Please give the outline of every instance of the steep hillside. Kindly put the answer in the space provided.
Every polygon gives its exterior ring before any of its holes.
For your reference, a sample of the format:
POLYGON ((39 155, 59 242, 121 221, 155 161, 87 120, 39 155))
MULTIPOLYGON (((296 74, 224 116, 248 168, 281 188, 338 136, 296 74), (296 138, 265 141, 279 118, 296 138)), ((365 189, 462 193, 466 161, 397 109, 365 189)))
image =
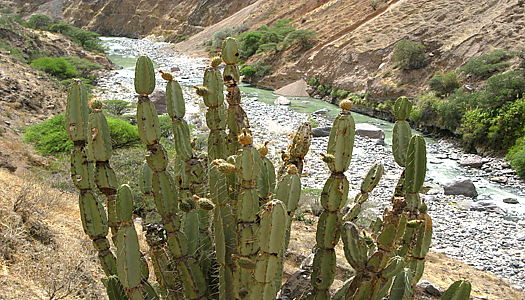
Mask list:
POLYGON ((236 12, 255 1, 236 0, 232 1, 218 0, 185 0, 181 1, 127 0, 67 1, 62 0, 40 1, 17 0, 15 4, 22 9, 22 15, 37 13, 45 14, 56 17, 60 16, 67 22, 79 27, 97 32, 102 35, 111 36, 122 36, 138 38, 151 34, 162 35, 176 42, 184 37, 192 35, 236 12))

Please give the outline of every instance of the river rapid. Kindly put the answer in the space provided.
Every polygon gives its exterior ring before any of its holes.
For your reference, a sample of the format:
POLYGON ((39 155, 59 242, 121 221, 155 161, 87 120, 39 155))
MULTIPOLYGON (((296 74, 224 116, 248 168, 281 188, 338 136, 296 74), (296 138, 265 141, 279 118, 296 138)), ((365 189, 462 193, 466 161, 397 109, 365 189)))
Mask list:
MULTIPOLYGON (((431 248, 472 265, 478 269, 488 271, 511 281, 516 289, 521 290, 525 287, 525 188, 523 182, 512 176, 505 185, 495 184, 489 180, 500 172, 509 172, 501 159, 490 158, 483 169, 459 167, 458 160, 465 155, 454 143, 443 140, 436 141, 427 139, 428 159, 428 170, 425 185, 431 189, 423 196, 429 208, 429 213, 433 220, 434 231, 431 248), (459 196, 443 195, 443 183, 459 175, 467 176, 474 182, 480 195, 475 199, 459 196), (472 203, 480 200, 493 201, 502 210, 496 211, 470 211, 472 203), (505 197, 518 200, 518 204, 503 204, 505 197)), ((108 50, 108 56, 114 63, 123 67, 99 78, 97 97, 103 100, 111 99, 116 100, 137 101, 133 86, 133 70, 136 57, 141 54, 146 54, 153 60, 158 69, 172 72, 183 88, 187 109, 186 120, 196 128, 194 134, 207 134, 202 101, 195 93, 192 86, 202 84, 202 76, 209 59, 190 58, 171 50, 169 44, 150 41, 121 38, 102 38, 108 50)), ((291 107, 272 105, 273 101, 277 96, 268 91, 243 86, 242 105, 248 115, 256 144, 269 141, 270 152, 268 156, 278 167, 280 154, 289 143, 289 134, 293 133, 302 122, 314 120, 321 126, 331 126, 330 119, 338 113, 339 109, 320 100, 309 98, 293 99, 291 107), (327 118, 312 113, 324 107, 329 110, 327 118)), ((373 192, 365 215, 371 218, 381 214, 384 208, 389 202, 401 170, 394 162, 389 139, 392 129, 392 124, 381 120, 370 118, 352 113, 357 122, 370 122, 384 130, 387 136, 384 146, 366 137, 356 136, 351 165, 346 174, 351 185, 352 196, 357 193, 362 178, 374 163, 379 162, 385 166, 385 173, 379 185, 373 192)), ((326 151, 328 137, 314 138, 306 159, 304 174, 302 181, 303 188, 321 189, 330 174, 320 155, 326 151)), ((157 75, 157 89, 164 90, 166 82, 157 75)), ((303 208, 314 207, 319 203, 303 203, 303 208)))

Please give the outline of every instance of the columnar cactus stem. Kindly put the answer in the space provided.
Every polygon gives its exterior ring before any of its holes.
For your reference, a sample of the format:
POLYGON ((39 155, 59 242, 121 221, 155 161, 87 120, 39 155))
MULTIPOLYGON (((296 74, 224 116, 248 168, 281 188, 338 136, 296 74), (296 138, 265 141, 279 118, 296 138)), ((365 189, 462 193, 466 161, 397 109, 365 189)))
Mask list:
POLYGON ((110 248, 110 244, 106 237, 108 233, 108 223, 105 211, 101 203, 94 196, 92 190, 94 183, 92 167, 87 155, 88 125, 87 93, 85 88, 80 80, 74 80, 69 89, 65 119, 66 132, 69 139, 73 141, 74 145, 71 154, 71 175, 74 185, 80 190, 79 205, 84 232, 89 236, 98 252, 100 261, 103 269, 107 276, 117 275, 117 266, 116 259, 110 248))
POLYGON ((240 105, 241 101, 241 93, 238 86, 239 80, 239 71, 236 64, 239 58, 239 47, 236 39, 229 37, 223 41, 221 54, 222 58, 226 65, 223 75, 224 84, 227 86, 227 94, 226 99, 228 103, 227 115, 228 133, 228 145, 229 155, 235 155, 238 150, 242 147, 237 138, 243 128, 249 129, 248 119, 245 112, 240 105))
POLYGON ((268 154, 268 148, 267 146, 269 142, 265 142, 263 146, 262 144, 258 149, 261 154, 262 166, 261 171, 258 176, 256 184, 259 197, 260 206, 263 207, 270 199, 275 190, 276 180, 275 168, 271 161, 265 156, 268 154))
POLYGON ((282 265, 282 260, 283 250, 282 245, 285 239, 286 233, 285 227, 287 222, 286 209, 285 205, 280 200, 272 200, 265 205, 261 215, 261 220, 258 232, 258 237, 260 249, 255 266, 255 284, 251 291, 250 300, 271 300, 275 299, 277 292, 274 285, 274 280, 278 277, 283 277, 278 275, 283 270, 278 266, 282 265))
MULTIPOLYGON (((353 148, 355 132, 355 123, 351 115, 350 110, 352 102, 348 100, 344 100, 340 102, 342 110, 335 120, 331 131, 327 148, 327 155, 324 156, 324 160, 332 173, 326 183, 321 194, 321 204, 324 210, 319 219, 316 237, 317 247, 317 251, 314 258, 311 282, 313 289, 310 299, 330 299, 329 289, 335 277, 335 267, 336 260, 334 248, 338 242, 340 235, 339 225, 342 219, 341 215, 339 211, 345 204, 347 200, 349 188, 349 184, 344 173, 347 169, 350 163, 353 148)), ((302 152, 297 150, 293 151, 289 153, 302 152)))
POLYGON ((115 244, 119 225, 116 215, 115 206, 115 199, 118 187, 117 179, 113 170, 110 165, 109 160, 112 154, 112 148, 108 125, 105 117, 102 111, 102 102, 96 99, 92 99, 91 104, 93 110, 89 117, 88 130, 88 146, 95 162, 95 173, 94 171, 95 182, 98 188, 105 196, 107 200, 108 222, 108 226, 111 228, 113 241, 115 244))
POLYGON ((168 161, 165 151, 160 143, 160 127, 155 108, 147 96, 154 90, 155 79, 152 61, 146 56, 139 56, 135 71, 135 89, 139 95, 137 111, 137 123, 140 138, 150 152, 147 156, 147 163, 153 172, 152 181, 152 189, 157 209, 162 218, 167 237, 167 244, 178 271, 182 279, 185 296, 190 299, 201 299, 205 296, 206 284, 203 274, 194 258, 189 252, 187 238, 181 230, 181 219, 178 207, 178 195, 171 178, 166 169, 168 161))

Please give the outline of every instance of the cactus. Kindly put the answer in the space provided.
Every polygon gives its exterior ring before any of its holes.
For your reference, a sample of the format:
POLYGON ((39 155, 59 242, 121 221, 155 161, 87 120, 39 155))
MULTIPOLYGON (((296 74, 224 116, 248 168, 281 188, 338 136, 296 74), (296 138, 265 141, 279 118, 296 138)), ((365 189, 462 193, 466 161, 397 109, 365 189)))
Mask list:
MULTIPOLYGON (((188 125, 184 119, 185 106, 181 88, 170 73, 161 74, 167 82, 166 94, 168 111, 172 119, 176 155, 173 161, 176 172, 174 179, 166 170, 170 161, 160 141, 160 129, 157 114, 148 96, 155 88, 155 76, 151 60, 144 56, 138 58, 134 85, 138 94, 137 121, 140 138, 148 151, 140 182, 143 194, 153 196, 162 224, 148 224, 146 236, 155 273, 166 299, 275 299, 281 285, 283 258, 289 244, 291 220, 299 200, 301 184, 300 179, 304 158, 310 146, 311 130, 309 124, 301 124, 283 158, 278 184, 273 164, 266 158, 267 144, 257 149, 253 146, 246 116, 240 105, 237 68, 238 46, 234 39, 227 39, 223 45, 222 59, 227 65, 222 76, 217 68, 222 61, 216 57, 205 71, 203 86, 195 87, 207 107, 206 122, 210 129, 207 158, 196 156, 192 148, 188 125), (227 88, 228 111, 224 109, 223 84, 222 78, 227 88)), ((372 234, 362 234, 354 223, 358 217, 362 206, 381 178, 383 166, 375 164, 365 177, 348 213, 343 217, 340 211, 347 201, 349 185, 345 175, 350 163, 354 141, 354 122, 350 112, 351 100, 340 101, 342 110, 334 123, 323 159, 331 173, 323 188, 320 201, 324 210, 319 219, 316 237, 317 246, 312 269, 310 299, 330 299, 329 289, 334 279, 336 261, 334 247, 342 237, 346 258, 357 274, 334 295, 334 299, 379 299, 390 293, 390 299, 406 299, 412 296, 412 286, 422 273, 432 234, 432 223, 419 196, 426 172, 426 153, 424 141, 419 135, 412 136, 406 119, 410 113, 411 102, 401 97, 395 104, 396 124, 394 129, 393 152, 396 162, 404 168, 392 198, 392 206, 385 209, 383 216, 371 224, 372 234)), ((153 299, 159 296, 145 279, 149 272, 142 259, 131 217, 133 207, 129 189, 125 184, 117 191, 117 181, 109 163, 112 151, 105 121, 98 101, 93 101, 93 113, 88 117, 87 96, 81 82, 76 79, 70 87, 66 117, 66 130, 74 145, 71 156, 71 173, 74 184, 80 191, 80 209, 84 228, 99 253, 101 264, 108 277, 106 283, 109 299, 153 299), (95 182, 108 201, 108 221, 103 205, 92 195, 95 182), (117 249, 116 258, 107 239, 108 224, 112 231, 117 249)), ((454 283, 445 299, 461 299, 469 291, 466 283, 454 283)))

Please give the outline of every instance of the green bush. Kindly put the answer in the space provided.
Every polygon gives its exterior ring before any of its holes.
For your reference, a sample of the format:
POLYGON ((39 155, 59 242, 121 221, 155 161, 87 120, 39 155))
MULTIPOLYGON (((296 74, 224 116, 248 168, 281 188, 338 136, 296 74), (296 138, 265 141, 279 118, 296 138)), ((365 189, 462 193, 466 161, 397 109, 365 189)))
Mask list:
POLYGON ((516 170, 518 176, 525 179, 525 137, 521 137, 521 138, 517 140, 515 144, 508 153, 506 157, 507 160, 510 161, 512 168, 516 170))
POLYGON ((335 89, 332 90, 332 96, 338 99, 344 99, 348 97, 349 92, 345 90, 339 89, 341 90, 333 88, 335 89))
POLYGON ((488 78, 497 72, 501 72, 507 70, 510 64, 505 61, 513 57, 512 53, 508 53, 505 51, 500 49, 498 50, 493 50, 491 53, 482 55, 478 58, 472 58, 468 60, 464 67, 461 68, 462 71, 468 74, 474 75, 484 79, 488 78))
POLYGON ((425 64, 425 47, 418 43, 412 42, 408 40, 401 40, 395 47, 393 55, 393 59, 399 66, 405 70, 410 70, 422 68, 425 64))
POLYGON ((120 116, 125 114, 129 111, 131 107, 131 103, 127 101, 121 100, 105 100, 104 102, 103 109, 109 113, 116 116, 120 116))
POLYGON ((458 79, 456 71, 451 71, 446 73, 440 72, 438 73, 429 80, 428 84, 430 85, 430 89, 436 92, 441 95, 449 94, 453 92, 462 85, 460 84, 458 79))
POLYGON ((240 71, 241 75, 245 76, 246 78, 251 79, 255 77, 257 73, 257 70, 253 67, 249 65, 245 65, 240 71))
POLYGON ((34 29, 47 30, 49 25, 50 25, 54 22, 53 21, 49 16, 45 15, 38 14, 36 15, 32 15, 29 19, 25 24, 26 27, 34 29))
POLYGON ((297 45, 301 51, 302 49, 307 50, 311 49, 315 40, 316 31, 304 30, 296 30, 289 33, 284 40, 282 48, 284 49, 292 45, 297 45))
POLYGON ((57 32, 65 35, 69 35, 70 34, 74 31, 75 27, 63 21, 59 21, 58 23, 55 23, 48 26, 49 31, 53 32, 57 32))
POLYGON ((243 56, 247 58, 251 56, 256 53, 260 45, 260 41, 262 37, 262 33, 261 32, 253 31, 248 31, 243 35, 241 45, 241 49, 243 52, 243 56))
POLYGON ((24 135, 25 140, 34 144, 37 150, 44 155, 49 155, 71 151, 73 144, 74 143, 67 138, 65 127, 65 119, 64 114, 60 114, 48 119, 42 123, 33 126, 28 128, 24 135))
MULTIPOLYGON (((36 149, 44 155, 50 155, 67 152, 71 151, 73 144, 67 137, 65 129, 65 118, 64 114, 59 114, 41 123, 28 128, 24 135, 24 139, 28 142, 34 143, 36 149)), ((132 125, 125 121, 115 118, 108 117, 107 119, 113 148, 119 148, 133 145, 139 141, 138 131, 137 127, 132 125)))
POLYGON ((311 78, 307 81, 308 86, 309 85, 314 86, 317 88, 320 84, 320 79, 318 78, 313 77, 311 78))
POLYGON ((36 69, 40 70, 57 77, 62 79, 66 79, 75 77, 79 75, 75 66, 64 58, 62 57, 57 57, 53 58, 49 57, 40 58, 32 61, 30 65, 36 69))
POLYGON ((502 107, 506 102, 513 101, 525 93, 525 81, 524 72, 520 70, 516 70, 501 74, 494 75, 487 80, 486 90, 488 97, 485 102, 485 107, 496 108, 502 107))

